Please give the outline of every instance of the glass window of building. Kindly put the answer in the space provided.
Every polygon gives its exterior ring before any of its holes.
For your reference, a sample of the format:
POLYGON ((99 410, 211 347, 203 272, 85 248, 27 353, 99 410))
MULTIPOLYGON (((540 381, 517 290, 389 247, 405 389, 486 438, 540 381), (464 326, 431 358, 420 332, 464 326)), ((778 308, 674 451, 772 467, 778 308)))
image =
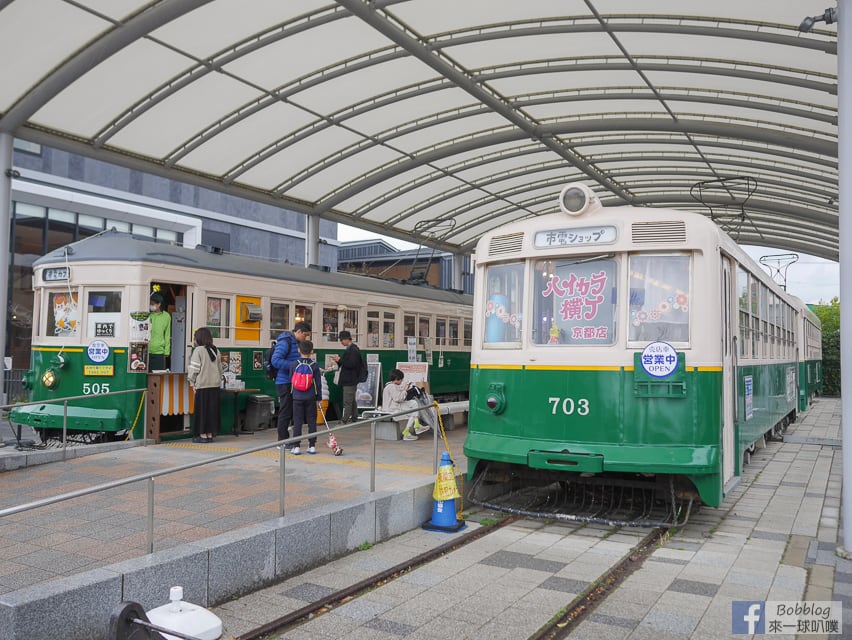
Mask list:
POLYGON ((66 245, 76 240, 76 214, 67 211, 50 208, 48 212, 47 247, 48 252, 66 245))
POLYGON ((137 224, 134 223, 132 226, 132 233, 135 235, 145 237, 155 237, 155 228, 147 225, 137 224))
POLYGON ((158 241, 168 242, 173 243, 178 243, 178 233, 174 231, 170 230, 162 229, 156 229, 156 236, 158 241))
POLYGON ((81 229, 83 228, 98 231, 104 230, 104 219, 98 216, 83 214, 78 214, 78 225, 81 229))
POLYGON ((128 233, 131 231, 131 224, 125 221, 118 220, 112 219, 106 219, 106 229, 114 229, 119 232, 123 232, 128 233))

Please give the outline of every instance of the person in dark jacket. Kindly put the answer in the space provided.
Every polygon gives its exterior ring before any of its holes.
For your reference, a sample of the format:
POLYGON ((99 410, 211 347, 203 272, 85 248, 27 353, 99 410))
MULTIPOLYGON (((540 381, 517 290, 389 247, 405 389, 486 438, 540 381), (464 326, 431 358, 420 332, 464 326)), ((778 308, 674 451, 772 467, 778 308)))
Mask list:
POLYGON ((356 398, 356 391, 362 364, 360 349, 352 340, 351 332, 344 330, 338 334, 339 340, 344 347, 343 355, 336 355, 332 357, 340 369, 338 384, 342 387, 343 403, 343 413, 341 422, 345 424, 356 421, 358 416, 356 398))
POLYGON ((278 440, 283 440, 289 438, 289 428, 293 415, 292 389, 289 364, 299 359, 298 345, 301 341, 310 339, 311 333, 311 325, 306 322, 298 322, 294 327, 292 332, 285 331, 279 334, 271 359, 273 366, 278 370, 275 381, 279 402, 279 410, 277 424, 278 440))
MULTIPOLYGON (((300 437, 302 433, 302 425, 307 423, 309 436, 307 453, 311 455, 316 454, 316 439, 315 435, 317 427, 317 403, 321 401, 322 395, 322 375, 318 363, 311 358, 314 348, 313 343, 309 340, 304 340, 299 343, 299 358, 289 364, 291 380, 293 380, 296 370, 303 371, 306 367, 298 367, 304 363, 308 363, 312 374, 312 383, 308 389, 300 391, 294 383, 292 391, 293 415, 293 437, 300 437)), ((293 455, 299 455, 301 442, 297 441, 290 450, 293 455)))

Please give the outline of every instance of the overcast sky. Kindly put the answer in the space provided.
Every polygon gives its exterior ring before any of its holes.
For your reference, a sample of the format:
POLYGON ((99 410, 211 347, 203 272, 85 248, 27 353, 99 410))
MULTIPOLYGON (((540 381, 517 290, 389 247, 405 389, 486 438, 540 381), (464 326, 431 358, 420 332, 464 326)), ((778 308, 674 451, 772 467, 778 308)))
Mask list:
MULTIPOLYGON (((799 253, 799 260, 788 267, 786 272, 787 290, 807 303, 829 303, 833 297, 839 296, 839 264, 806 254, 799 253)), ((338 240, 345 241, 381 238, 399 249, 414 248, 418 245, 391 238, 385 237, 341 224, 338 228, 338 240)), ((743 249, 757 262, 760 257, 792 253, 790 251, 744 245, 743 249)), ((771 271, 764 267, 767 272, 771 271)))

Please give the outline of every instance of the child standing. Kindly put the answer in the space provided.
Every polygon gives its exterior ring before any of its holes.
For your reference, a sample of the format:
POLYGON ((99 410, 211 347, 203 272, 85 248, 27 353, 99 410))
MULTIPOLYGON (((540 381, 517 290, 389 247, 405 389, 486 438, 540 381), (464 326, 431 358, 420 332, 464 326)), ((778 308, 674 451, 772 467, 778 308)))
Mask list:
MULTIPOLYGON (((300 437, 302 433, 302 424, 308 424, 308 434, 315 434, 317 425, 317 402, 321 401, 322 395, 322 377, 319 366, 310 356, 313 352, 314 346, 310 340, 303 340, 298 344, 299 358, 289 364, 289 373, 292 385, 293 407, 293 437, 300 437)), ((316 436, 308 438, 308 454, 312 455, 316 454, 316 436)), ((296 441, 290 452, 294 455, 300 455, 300 441, 296 441)))

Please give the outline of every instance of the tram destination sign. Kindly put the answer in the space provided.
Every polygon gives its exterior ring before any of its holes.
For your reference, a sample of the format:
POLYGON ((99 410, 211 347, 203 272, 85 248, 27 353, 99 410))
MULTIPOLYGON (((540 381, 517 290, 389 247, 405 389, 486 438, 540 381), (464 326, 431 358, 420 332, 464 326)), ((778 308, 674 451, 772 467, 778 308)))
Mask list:
POLYGON ((70 277, 70 268, 66 266, 61 267, 45 268, 42 273, 43 281, 47 282, 68 281, 70 277))
POLYGON ((599 226, 595 227, 585 227, 537 231, 534 240, 535 249, 545 249, 563 246, 606 244, 614 242, 617 237, 616 227, 612 226, 599 226))

